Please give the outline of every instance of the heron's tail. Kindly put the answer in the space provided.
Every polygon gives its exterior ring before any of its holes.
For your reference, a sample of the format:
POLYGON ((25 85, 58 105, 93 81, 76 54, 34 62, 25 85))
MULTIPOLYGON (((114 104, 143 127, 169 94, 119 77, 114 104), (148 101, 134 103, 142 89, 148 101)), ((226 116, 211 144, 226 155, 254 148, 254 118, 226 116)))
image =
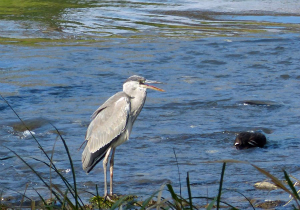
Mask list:
POLYGON ((87 173, 89 173, 91 164, 91 159, 92 161, 91 154, 93 153, 90 153, 88 148, 87 145, 84 149, 83 153, 82 154, 82 166, 83 170, 87 173))
POLYGON ((88 173, 95 167, 95 165, 103 159, 107 151, 110 146, 110 144, 101 148, 95 152, 94 153, 90 152, 88 146, 86 145, 82 154, 82 167, 85 172, 88 173))

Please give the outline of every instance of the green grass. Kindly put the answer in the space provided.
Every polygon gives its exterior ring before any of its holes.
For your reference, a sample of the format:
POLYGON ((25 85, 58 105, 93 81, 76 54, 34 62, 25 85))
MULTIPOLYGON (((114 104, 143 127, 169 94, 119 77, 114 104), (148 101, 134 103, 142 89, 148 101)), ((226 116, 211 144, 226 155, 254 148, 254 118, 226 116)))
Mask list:
MULTIPOLYGON (((36 201, 31 201, 31 209, 73 209, 77 210, 82 209, 139 209, 171 209, 180 210, 187 209, 191 210, 200 209, 207 209, 207 210, 224 208, 233 210, 238 208, 222 200, 222 193, 228 192, 223 189, 226 165, 226 163, 236 163, 249 164, 272 181, 278 187, 291 196, 291 200, 287 203, 293 202, 292 208, 296 209, 300 209, 300 198, 299 193, 291 180, 300 181, 283 170, 285 180, 281 181, 267 171, 253 164, 247 162, 234 160, 223 160, 209 163, 216 164, 222 163, 221 176, 220 174, 219 189, 216 197, 194 197, 192 193, 192 186, 190 182, 190 176, 188 171, 186 177, 186 190, 188 197, 184 198, 182 195, 181 182, 178 163, 177 163, 180 191, 176 192, 171 184, 162 185, 160 189, 144 200, 138 200, 137 196, 130 195, 118 196, 113 198, 114 202, 110 202, 98 195, 98 185, 95 185, 95 192, 89 203, 84 203, 78 190, 77 186, 75 169, 73 165, 73 161, 65 140, 58 129, 52 124, 64 146, 72 172, 72 179, 68 180, 58 169, 53 161, 54 149, 54 145, 51 156, 47 154, 33 133, 31 134, 41 152, 45 156, 47 161, 43 161, 35 158, 32 158, 36 161, 43 163, 46 167, 50 169, 50 173, 55 173, 60 178, 64 185, 60 188, 53 184, 51 180, 45 178, 30 164, 22 157, 16 153, 13 149, 6 147, 14 155, 9 157, 1 158, 0 162, 13 157, 20 159, 43 184, 49 191, 53 195, 53 199, 42 197, 40 193, 35 190, 43 205, 37 205, 36 201), (164 198, 162 195, 163 192, 167 192, 169 198, 164 198)), ((28 128, 22 119, 8 102, 0 95, 2 99, 14 113, 26 128, 28 128)), ((26 195, 27 186, 22 194, 21 207, 26 199, 30 200, 26 195)), ((249 199, 243 193, 237 192, 249 202, 249 207, 255 208, 249 199)), ((6 207, 0 198, 0 209, 8 209, 6 207)), ((3 190, 0 190, 0 197, 3 197, 3 190)), ((177 156, 174 148, 174 155, 177 162, 177 156)), ((20 206, 15 207, 20 209, 20 206)))

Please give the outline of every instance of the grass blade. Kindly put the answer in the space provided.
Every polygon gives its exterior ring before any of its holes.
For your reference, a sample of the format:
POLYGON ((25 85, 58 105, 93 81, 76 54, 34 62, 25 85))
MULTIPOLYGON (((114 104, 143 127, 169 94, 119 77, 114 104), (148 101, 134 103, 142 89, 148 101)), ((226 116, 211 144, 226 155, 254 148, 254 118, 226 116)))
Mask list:
POLYGON ((180 196, 182 196, 181 191, 182 193, 181 188, 181 180, 179 166, 176 153, 175 150, 175 148, 173 148, 173 150, 175 158, 178 171, 179 182, 180 192, 180 196))
POLYGON ((175 205, 177 208, 178 209, 183 209, 183 207, 181 199, 180 200, 174 191, 173 188, 170 184, 167 184, 167 187, 175 204, 175 205), (180 206, 177 205, 180 204, 180 206))
POLYGON ((127 199, 131 196, 127 195, 125 196, 124 196, 118 200, 111 206, 110 210, 113 210, 119 207, 120 209, 120 207, 126 200, 127 199))
POLYGON ((297 200, 297 199, 300 200, 296 197, 295 197, 296 195, 300 196, 297 194, 297 192, 294 188, 293 185, 288 176, 286 172, 284 170, 285 174, 285 177, 289 183, 290 180, 289 186, 291 187, 292 185, 292 191, 293 191, 293 189, 295 190, 296 194, 294 194, 294 192, 291 192, 283 183, 274 176, 268 172, 263 169, 258 167, 253 164, 250 164, 259 171, 264 174, 271 179, 274 184, 275 184, 280 188, 285 191, 292 196, 295 200, 297 204, 299 209, 300 209, 300 206, 297 200))
MULTIPOLYGON (((32 157, 32 159, 36 160, 36 161, 44 163, 47 167, 51 167, 61 179, 64 183, 65 185, 68 189, 74 198, 75 198, 74 189, 70 183, 68 181, 60 172, 55 166, 53 162, 51 165, 46 162, 32 157)), ((80 201, 82 202, 81 199, 80 201)))
POLYGON ((1 190, 0 195, 0 199, 1 197, 0 202, 0 208, 2 206, 2 202, 3 194, 3 190, 1 190))
POLYGON ((34 189, 38 195, 45 206, 47 205, 46 201, 44 199, 38 192, 36 189, 34 189))
POLYGON ((57 193, 56 192, 51 189, 51 188, 45 181, 38 172, 34 169, 33 169, 31 165, 26 162, 26 161, 15 152, 9 148, 5 146, 4 147, 6 148, 16 155, 16 157, 18 157, 24 164, 28 166, 31 170, 44 184, 49 190, 52 190, 51 192, 53 193, 58 201, 61 202, 61 200, 57 193))
MULTIPOLYGON (((70 164, 73 177, 74 189, 75 196, 74 199, 75 199, 76 209, 78 209, 79 202, 78 201, 79 198, 77 190, 76 178, 75 171, 72 159, 67 145, 64 139, 57 128, 52 124, 50 123, 54 128, 60 137, 64 145, 65 149, 67 153, 70 164)), ((80 208, 82 209, 82 207, 80 204, 80 208)))
POLYGON ((236 190, 233 191, 236 192, 243 196, 249 203, 253 209, 254 210, 255 210, 255 209, 253 205, 249 199, 242 193, 236 190))
MULTIPOLYGON (((208 206, 205 208, 209 208, 207 207, 211 205, 209 204, 208 204, 208 200, 214 201, 212 203, 212 207, 217 199, 217 196, 213 198, 209 197, 201 196, 196 196, 198 197, 193 197, 193 199, 203 199, 207 200, 207 204, 208 206)), ((230 204, 224 201, 220 201, 220 203, 222 203, 226 205, 232 209, 229 210, 238 210, 237 208, 230 204)), ((195 205, 194 208, 196 208, 195 205)))
POLYGON ((62 206, 65 202, 65 201, 67 202, 71 209, 77 209, 72 202, 66 195, 66 194, 68 191, 68 190, 64 193, 55 185, 53 185, 53 189, 54 187, 60 195, 64 198, 63 201, 62 203, 61 201, 62 206))
POLYGON ((98 186, 96 183, 96 193, 98 206, 99 210, 101 210, 101 206, 100 203, 101 201, 99 195, 98 186))
POLYGON ((141 210, 145 209, 150 205, 148 204, 152 201, 153 197, 160 191, 157 191, 155 192, 148 198, 142 203, 141 210))
MULTIPOLYGON (((2 187, 8 190, 12 191, 18 194, 22 197, 23 195, 26 199, 31 200, 33 200, 31 198, 27 196, 22 192, 20 192, 11 188, 6 187, 2 187)), ((1 194, 2 192, 3 194, 3 191, 1 191, 0 196, 1 194)), ((0 205, 1 203, 1 199, 0 200, 0 205)), ((2 197, 1 195, 0 198, 2 198, 2 197)))
MULTIPOLYGON (((162 198, 162 195, 163 189, 165 186, 165 184, 163 184, 160 188, 158 192, 157 200, 156 209, 159 210, 162 203, 162 199, 161 201, 162 198)), ((153 209, 152 207, 151 209, 153 209)))
POLYGON ((265 170, 253 164, 250 164, 260 172, 270 178, 274 184, 278 186, 280 188, 287 192, 287 193, 291 195, 292 193, 292 192, 288 190, 288 188, 282 183, 283 182, 279 180, 274 176, 265 170))
POLYGON ((189 173, 188 171, 187 173, 187 179, 186 177, 187 182, 187 186, 189 199, 190 210, 192 210, 193 209, 192 198, 191 190, 190 186, 189 173))
POLYGON ((287 182, 293 193, 291 196, 293 196, 297 204, 299 209, 300 209, 300 205, 299 205, 298 201, 300 201, 300 198, 298 194, 296 189, 295 188, 288 175, 286 171, 284 170, 283 170, 285 178, 287 182))
POLYGON ((24 193, 23 193, 20 205, 20 207, 21 209, 24 201, 24 200, 26 192, 28 188, 28 182, 25 187, 24 193))
POLYGON ((33 134, 25 123, 20 117, 17 113, 13 108, 4 97, 0 94, 0 95, 2 99, 14 113, 23 125, 30 133, 30 134, 34 140, 35 140, 38 145, 38 148, 41 149, 41 150, 45 156, 46 156, 49 161, 50 161, 50 158, 45 151, 39 142, 33 134))
POLYGON ((216 203, 217 197, 217 195, 210 203, 207 207, 207 208, 205 209, 210 210, 213 208, 215 201, 216 203))
POLYGON ((68 191, 67 189, 64 195, 64 198, 61 209, 65 209, 65 205, 67 201, 68 196, 67 198, 68 191))
POLYGON ((296 182, 300 183, 300 180, 295 177, 294 176, 290 174, 289 177, 290 177, 296 180, 296 182))
POLYGON ((222 170, 220 182, 219 190, 217 198, 217 210, 219 210, 220 206, 220 202, 222 190, 223 180, 225 171, 226 163, 227 162, 224 162, 222 168, 222 170))
POLYGON ((283 170, 285 178, 292 191, 295 196, 295 199, 296 197, 299 201, 300 199, 300 198, 297 192, 297 191, 294 186, 289 177, 289 176, 285 170, 283 170))

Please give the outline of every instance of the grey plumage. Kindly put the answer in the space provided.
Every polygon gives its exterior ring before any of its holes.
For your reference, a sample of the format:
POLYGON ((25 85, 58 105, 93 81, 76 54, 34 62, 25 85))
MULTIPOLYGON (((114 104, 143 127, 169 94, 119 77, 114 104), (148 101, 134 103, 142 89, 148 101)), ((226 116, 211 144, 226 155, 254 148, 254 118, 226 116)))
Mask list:
POLYGON ((122 134, 126 131, 126 127, 130 112, 130 98, 127 94, 123 92, 119 92, 110 98, 94 112, 92 116, 92 120, 87 130, 86 136, 87 144, 83 152, 82 157, 82 165, 84 170, 88 173, 92 170, 97 163, 102 160, 108 148, 114 144, 122 134))
POLYGON ((165 91, 156 87, 145 84, 148 83, 158 83, 158 82, 146 80, 144 77, 134 75, 128 78, 123 85, 123 91, 117 93, 111 97, 93 113, 91 122, 88 127, 85 139, 87 142, 82 155, 82 169, 88 173, 94 168, 97 163, 103 159, 105 190, 105 196, 107 195, 106 176, 106 168, 110 151, 112 151, 110 166, 111 175, 110 176, 111 180, 110 185, 110 195, 112 195, 112 178, 115 148, 129 139, 132 127, 144 104, 146 99, 146 89, 148 88, 160 91, 165 91))

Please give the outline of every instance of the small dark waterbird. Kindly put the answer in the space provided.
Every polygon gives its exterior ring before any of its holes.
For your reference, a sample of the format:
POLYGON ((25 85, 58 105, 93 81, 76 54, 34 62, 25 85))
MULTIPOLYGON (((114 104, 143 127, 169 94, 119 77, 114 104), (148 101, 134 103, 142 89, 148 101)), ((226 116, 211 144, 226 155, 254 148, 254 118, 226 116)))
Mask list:
POLYGON ((256 132, 242 132, 238 134, 235 140, 234 145, 236 148, 237 149, 245 149, 255 147, 263 147, 266 143, 266 138, 264 134, 256 132))
POLYGON ((123 91, 117 93, 111 97, 93 113, 92 118, 87 130, 85 138, 87 143, 82 154, 82 165, 84 172, 89 173, 95 166, 95 165, 103 159, 104 179, 104 196, 107 197, 107 165, 109 156, 112 150, 110 162, 110 187, 109 196, 113 196, 113 176, 114 158, 116 147, 127 141, 130 135, 134 123, 145 103, 147 93, 146 90, 151 89, 159 91, 164 91, 164 90, 147 84, 152 83, 159 83, 161 82, 147 80, 143 77, 135 75, 128 78, 123 85, 123 91))

